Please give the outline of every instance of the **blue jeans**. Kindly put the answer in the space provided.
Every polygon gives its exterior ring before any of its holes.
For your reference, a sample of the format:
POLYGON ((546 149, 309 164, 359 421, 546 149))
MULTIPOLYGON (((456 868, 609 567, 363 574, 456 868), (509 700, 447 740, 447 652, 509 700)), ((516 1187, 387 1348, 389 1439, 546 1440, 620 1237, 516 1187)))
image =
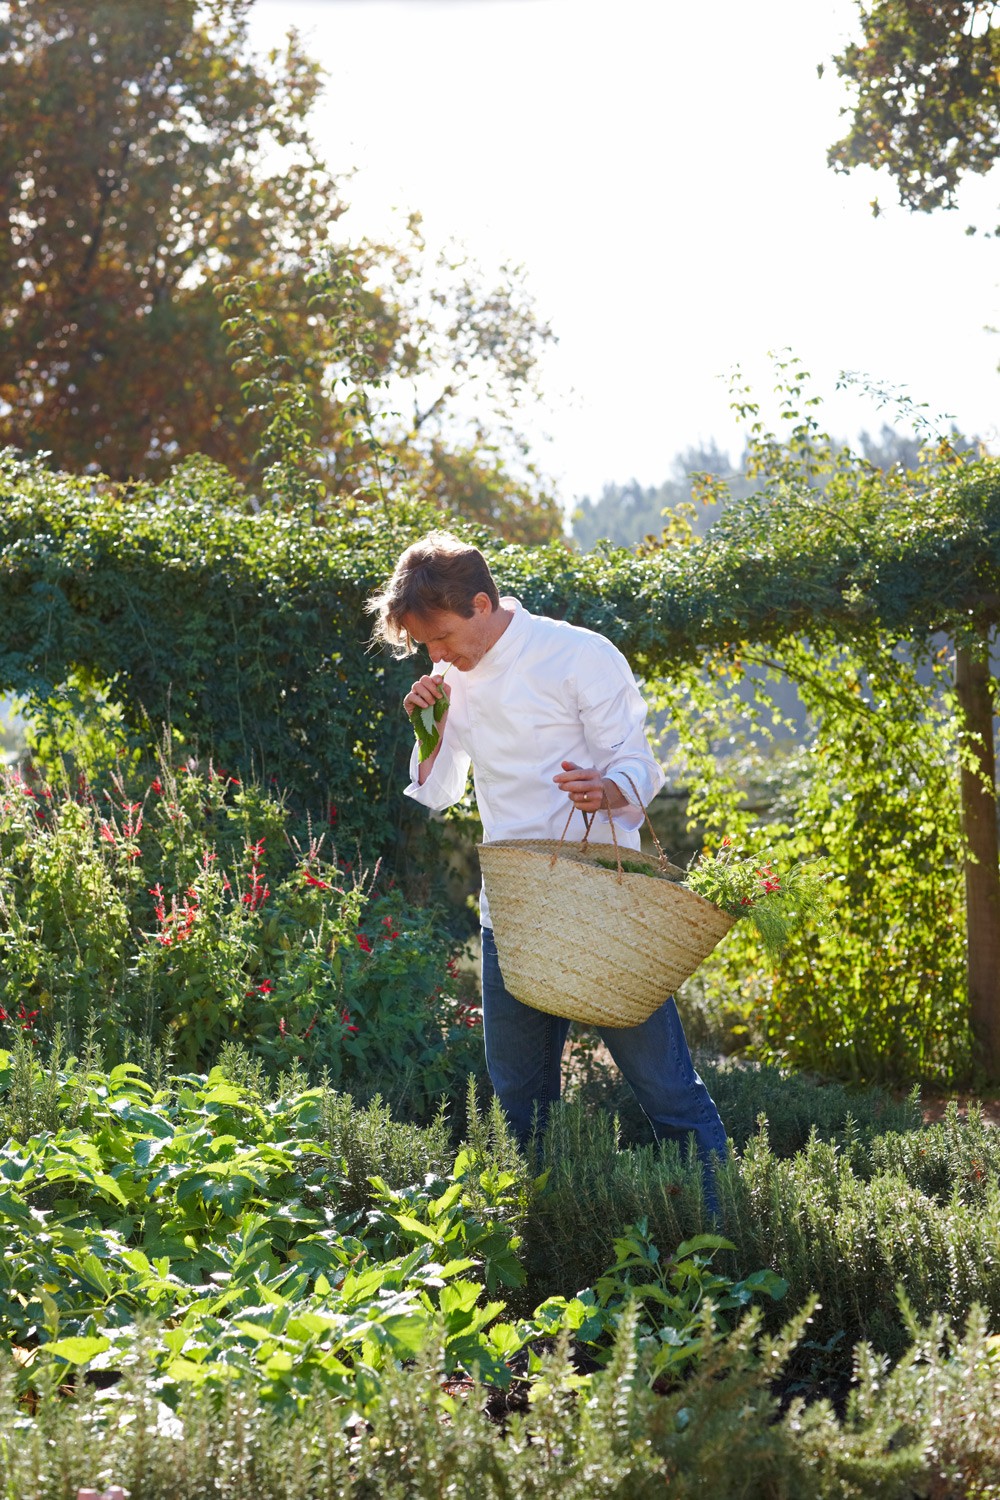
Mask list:
MULTIPOLYGON (((713 1154, 724 1160, 727 1155, 727 1135, 710 1093, 694 1068, 674 999, 670 996, 645 1022, 630 1028, 596 1028, 651 1123, 657 1140, 677 1140, 685 1151, 692 1135, 699 1158, 710 1168, 713 1154)), ((520 1002, 504 987, 493 930, 482 928, 483 1015, 487 1066, 493 1086, 514 1132, 523 1146, 531 1136, 536 1110, 539 1125, 543 1127, 550 1105, 559 1099, 561 1090, 561 1058, 571 1022, 542 1012, 520 1002)), ((705 1180, 711 1209, 715 1208, 711 1176, 705 1180)))

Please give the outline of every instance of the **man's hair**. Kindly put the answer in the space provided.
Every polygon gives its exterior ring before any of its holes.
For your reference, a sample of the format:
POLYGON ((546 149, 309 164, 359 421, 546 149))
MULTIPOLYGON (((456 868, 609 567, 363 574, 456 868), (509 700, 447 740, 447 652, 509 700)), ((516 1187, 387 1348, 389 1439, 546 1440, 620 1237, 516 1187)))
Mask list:
POLYGON ((477 548, 444 531, 434 531, 414 543, 403 552, 389 581, 381 592, 371 597, 366 604, 367 611, 376 617, 373 632, 374 639, 391 647, 395 655, 402 657, 411 654, 416 648, 401 623, 405 616, 422 617, 433 611, 447 611, 470 619, 474 613, 473 601, 480 592, 488 597, 494 610, 499 607, 499 593, 485 558, 477 548))

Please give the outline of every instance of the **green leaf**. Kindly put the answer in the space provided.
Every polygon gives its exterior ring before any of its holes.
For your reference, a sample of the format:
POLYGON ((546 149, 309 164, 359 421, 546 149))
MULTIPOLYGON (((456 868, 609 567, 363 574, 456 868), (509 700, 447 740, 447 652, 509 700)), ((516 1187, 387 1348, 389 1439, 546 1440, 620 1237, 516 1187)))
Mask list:
POLYGON ((409 715, 417 739, 420 762, 425 761, 433 754, 439 742, 440 732, 438 726, 448 709, 448 699, 443 695, 431 706, 412 709, 409 715))
POLYGON ((106 1338, 98 1336, 74 1336, 51 1342, 42 1346, 44 1352, 58 1357, 73 1365, 85 1365, 97 1356, 110 1348, 110 1341, 106 1338))

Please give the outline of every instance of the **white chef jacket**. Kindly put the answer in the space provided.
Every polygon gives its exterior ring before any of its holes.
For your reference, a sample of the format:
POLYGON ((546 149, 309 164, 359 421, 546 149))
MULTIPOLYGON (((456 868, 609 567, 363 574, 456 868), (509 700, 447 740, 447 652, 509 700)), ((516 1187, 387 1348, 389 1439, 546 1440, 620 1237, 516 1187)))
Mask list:
MULTIPOLYGON (((523 838, 560 839, 571 803, 554 781, 565 760, 596 769, 616 782, 631 805, 614 813, 615 830, 621 845, 637 849, 643 818, 627 776, 646 806, 664 784, 664 774, 653 757, 645 732, 646 707, 626 659, 610 641, 593 631, 527 612, 516 598, 504 597, 500 604, 514 613, 508 627, 474 669, 449 673, 450 704, 437 757, 424 784, 418 782, 419 755, 414 747, 406 795, 437 812, 462 799, 472 764, 476 799, 487 841, 523 838)), ((589 842, 612 843, 607 811, 596 814, 589 842)), ((583 837, 583 818, 574 812, 567 838, 583 837)), ((485 890, 481 897, 482 925, 491 926, 485 890)))

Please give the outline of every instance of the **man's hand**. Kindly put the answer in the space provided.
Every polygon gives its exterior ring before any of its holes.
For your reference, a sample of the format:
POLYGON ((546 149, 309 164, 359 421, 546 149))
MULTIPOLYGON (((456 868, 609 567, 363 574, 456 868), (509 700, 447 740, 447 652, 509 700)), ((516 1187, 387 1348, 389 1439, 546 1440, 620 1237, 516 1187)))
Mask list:
POLYGON ((403 701, 404 710, 414 723, 418 741, 419 753, 418 783, 423 784, 429 775, 439 753, 446 724, 450 690, 443 682, 443 674, 431 674, 423 677, 413 684, 403 701), (436 741, 429 755, 422 735, 422 727, 413 716, 443 700, 444 708, 434 726, 436 741))
POLYGON ((447 700, 450 696, 450 688, 443 683, 443 674, 430 674, 422 677, 412 685, 403 702, 404 711, 409 715, 416 708, 431 707, 441 696, 447 700))
POLYGON ((611 778, 603 778, 596 768, 583 768, 572 762, 564 761, 562 773, 554 777, 555 784, 564 790, 576 808, 589 815, 603 809, 619 809, 628 805, 628 800, 611 778))

